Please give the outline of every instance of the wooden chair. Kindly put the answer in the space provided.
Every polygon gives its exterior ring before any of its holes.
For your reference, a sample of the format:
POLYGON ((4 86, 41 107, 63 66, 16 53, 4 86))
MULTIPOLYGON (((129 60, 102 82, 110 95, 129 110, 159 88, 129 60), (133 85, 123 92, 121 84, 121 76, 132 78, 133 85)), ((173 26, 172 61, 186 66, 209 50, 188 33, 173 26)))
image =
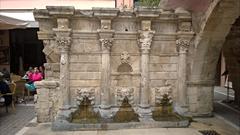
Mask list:
MULTIPOLYGON (((16 109, 15 108, 16 94, 15 96, 16 88, 16 84, 13 82, 9 84, 9 87, 11 91, 11 93, 2 94, 5 95, 11 95, 12 97, 12 101, 11 105, 14 112, 15 112, 16 109)), ((6 106, 6 112, 8 112, 8 106, 6 106)))

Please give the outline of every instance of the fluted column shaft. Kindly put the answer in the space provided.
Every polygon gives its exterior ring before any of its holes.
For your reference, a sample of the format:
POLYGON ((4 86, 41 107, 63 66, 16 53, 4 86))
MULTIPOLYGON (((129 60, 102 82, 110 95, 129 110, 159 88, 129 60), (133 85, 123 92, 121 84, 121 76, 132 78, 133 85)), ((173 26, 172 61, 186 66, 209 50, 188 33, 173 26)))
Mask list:
POLYGON ((186 85, 187 77, 187 52, 190 44, 190 40, 186 39, 183 39, 181 38, 176 41, 177 47, 178 52, 179 52, 178 69, 178 101, 182 107, 186 107, 187 105, 187 89, 186 85))
POLYGON ((149 72, 149 54, 151 47, 152 38, 154 33, 153 31, 148 30, 146 31, 140 31, 140 35, 139 44, 141 52, 141 81, 140 98, 140 102, 139 106, 143 108, 148 108, 149 106, 149 72))
POLYGON ((101 76, 101 108, 109 108, 110 106, 110 80, 111 82, 110 75, 110 66, 111 68, 110 61, 110 51, 112 44, 112 39, 100 39, 102 48, 102 59, 101 76))
POLYGON ((53 32, 54 30, 56 36, 55 39, 58 46, 60 50, 60 79, 60 89, 62 93, 62 96, 60 100, 61 102, 61 109, 69 109, 71 105, 70 89, 69 78, 69 53, 71 45, 71 31, 72 31, 69 27, 69 19, 67 18, 59 18, 57 19, 58 27, 53 29, 53 32))

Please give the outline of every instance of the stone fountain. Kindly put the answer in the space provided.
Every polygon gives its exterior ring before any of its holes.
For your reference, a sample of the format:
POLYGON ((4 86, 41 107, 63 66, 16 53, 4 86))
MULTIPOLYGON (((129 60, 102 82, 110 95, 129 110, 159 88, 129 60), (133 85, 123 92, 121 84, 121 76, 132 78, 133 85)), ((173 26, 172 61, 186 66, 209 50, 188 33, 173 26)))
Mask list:
POLYGON ((36 83, 38 94, 38 100, 36 106, 38 122, 53 122, 52 127, 55 130, 82 130, 105 129, 131 128, 150 127, 183 127, 188 125, 188 120, 180 120, 176 122, 166 121, 162 122, 153 120, 152 114, 160 97, 161 93, 168 92, 173 98, 173 103, 174 111, 183 115, 188 113, 187 91, 186 86, 187 54, 193 34, 191 22, 191 14, 185 10, 167 11, 159 9, 129 9, 120 11, 119 9, 111 8, 94 8, 91 10, 78 10, 73 7, 59 7, 49 6, 45 9, 39 9, 34 11, 34 15, 39 24, 38 38, 44 42, 44 51, 47 61, 45 65, 46 80, 36 83))

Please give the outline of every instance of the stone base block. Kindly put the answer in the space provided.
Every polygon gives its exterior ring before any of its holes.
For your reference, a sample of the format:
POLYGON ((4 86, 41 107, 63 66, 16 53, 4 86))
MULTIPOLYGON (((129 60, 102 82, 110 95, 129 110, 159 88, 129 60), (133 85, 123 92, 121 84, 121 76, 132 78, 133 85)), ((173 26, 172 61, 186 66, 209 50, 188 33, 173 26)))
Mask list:
POLYGON ((108 119, 112 118, 113 116, 113 112, 111 108, 99 108, 99 110, 98 110, 102 118, 107 120, 108 119))
POLYGON ((120 123, 106 123, 88 124, 82 124, 70 123, 66 121, 62 122, 57 121, 53 122, 52 126, 52 130, 57 131, 75 131, 98 130, 110 130, 127 129, 146 128, 175 128, 184 127, 188 127, 189 123, 189 121, 187 120, 182 120, 180 121, 164 121, 158 122, 154 121, 150 122, 138 122, 120 123))
POLYGON ((138 107, 137 111, 139 116, 139 120, 142 121, 153 121, 152 116, 152 111, 150 107, 146 108, 138 107))

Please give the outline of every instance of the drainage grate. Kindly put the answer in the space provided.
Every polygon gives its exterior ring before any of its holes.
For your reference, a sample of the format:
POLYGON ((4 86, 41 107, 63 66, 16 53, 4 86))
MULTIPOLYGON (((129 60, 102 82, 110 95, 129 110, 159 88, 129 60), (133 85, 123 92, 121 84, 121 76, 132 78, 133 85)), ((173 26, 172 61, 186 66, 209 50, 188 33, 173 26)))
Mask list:
POLYGON ((220 135, 220 134, 213 130, 200 130, 199 132, 203 134, 204 135, 220 135))

